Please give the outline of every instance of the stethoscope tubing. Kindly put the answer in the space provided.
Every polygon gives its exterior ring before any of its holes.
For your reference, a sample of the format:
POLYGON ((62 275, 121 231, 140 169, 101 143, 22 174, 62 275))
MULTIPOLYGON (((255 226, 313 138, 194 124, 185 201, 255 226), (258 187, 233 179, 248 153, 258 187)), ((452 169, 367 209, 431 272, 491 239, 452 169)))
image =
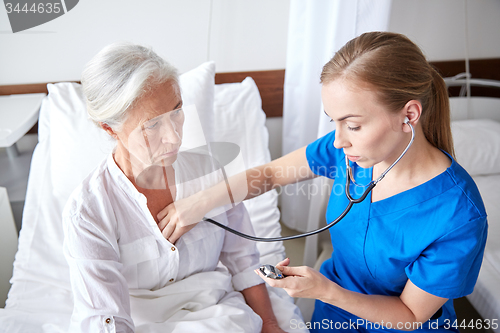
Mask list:
POLYGON ((211 223, 223 229, 243 238, 248 239, 253 241, 266 242, 284 241, 306 237, 317 234, 331 228, 343 219, 351 209, 354 204, 363 202, 368 195, 376 185, 401 159, 406 153, 414 141, 415 134, 413 126, 408 122, 406 122, 410 127, 412 131, 412 136, 410 142, 402 153, 375 181, 371 181, 366 187, 367 187, 363 193, 359 198, 355 199, 350 195, 350 179, 352 174, 352 170, 346 157, 346 185, 345 194, 349 202, 344 210, 336 219, 325 226, 312 231, 296 235, 277 237, 257 237, 240 232, 218 222, 210 218, 203 218, 204 221, 211 223))
MULTIPOLYGON (((374 188, 376 184, 372 182, 368 186, 361 197, 357 199, 353 199, 349 193, 345 193, 349 201, 349 202, 344 210, 336 219, 325 226, 312 231, 296 235, 287 236, 279 237, 274 237, 268 238, 258 237, 242 233, 209 218, 203 218, 204 221, 211 223, 220 227, 236 235, 253 241, 268 242, 282 241, 296 239, 306 237, 320 233, 332 227, 343 219, 350 210, 352 208, 353 204, 362 202, 373 188, 374 188)), ((347 177, 346 184, 347 188, 349 185, 349 177, 347 177)))

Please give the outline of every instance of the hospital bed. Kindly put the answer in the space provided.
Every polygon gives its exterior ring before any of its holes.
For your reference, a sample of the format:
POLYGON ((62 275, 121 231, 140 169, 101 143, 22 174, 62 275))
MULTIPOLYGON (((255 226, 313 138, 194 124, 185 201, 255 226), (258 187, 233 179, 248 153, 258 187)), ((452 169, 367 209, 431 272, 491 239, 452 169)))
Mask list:
MULTIPOLYGON (((114 144, 105 133, 87 119, 81 87, 78 83, 65 82, 47 85, 48 95, 42 103, 38 124, 38 143, 33 154, 18 249, 15 259, 12 283, 5 309, 0 309, 0 333, 31 332, 66 332, 72 311, 72 301, 68 266, 62 252, 63 235, 61 221, 61 213, 68 197, 73 190, 110 152, 114 144)), ((196 105, 202 128, 186 116, 183 145, 191 146, 197 142, 210 141, 224 141, 238 144, 246 167, 263 164, 270 160, 268 145, 268 132, 265 126, 266 116, 263 111, 261 97, 253 78, 247 78, 238 83, 214 84, 215 63, 205 63, 181 76, 180 82, 184 105, 196 105)), ((269 236, 279 236, 281 232, 279 221, 280 215, 277 205, 278 195, 275 190, 245 203, 257 234, 269 236)), ((301 323, 301 313, 284 290, 268 287, 274 311, 282 327, 290 327, 290 322, 301 323)), ((286 257, 282 242, 270 243, 258 243, 262 263, 274 264, 286 257)), ((219 81, 230 81, 230 76, 224 76, 219 81)))
POLYGON ((478 97, 455 97, 450 99, 450 105, 452 112, 452 127, 457 161, 469 172, 478 186, 488 214, 488 237, 482 265, 476 286, 472 294, 466 297, 484 320, 495 320, 496 324, 491 327, 494 332, 500 333, 500 210, 500 98, 478 97))

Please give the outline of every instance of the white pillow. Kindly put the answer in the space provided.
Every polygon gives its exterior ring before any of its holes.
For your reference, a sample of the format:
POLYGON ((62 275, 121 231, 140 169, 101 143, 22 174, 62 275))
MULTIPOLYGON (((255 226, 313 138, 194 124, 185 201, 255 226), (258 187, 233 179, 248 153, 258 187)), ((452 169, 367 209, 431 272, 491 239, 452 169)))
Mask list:
MULTIPOLYGON (((115 145, 115 141, 88 119, 81 85, 74 83, 48 84, 49 92, 47 106, 50 110, 51 150, 51 171, 55 196, 65 202, 71 193, 78 185, 112 150, 115 145)), ((208 62, 180 76, 180 86, 184 105, 195 105, 202 124, 212 124, 215 66, 215 62, 208 62)), ((195 143, 204 137, 204 132, 200 133, 198 120, 194 116, 186 116, 184 127, 184 138, 191 138, 195 143)), ((211 131, 208 125, 203 125, 203 132, 211 131)), ((185 140, 189 143, 190 139, 185 140)))
MULTIPOLYGON (((257 87, 252 78, 248 77, 243 81, 239 83, 220 84, 215 86, 213 134, 213 141, 233 142, 240 147, 245 164, 241 171, 248 168, 267 163, 271 161, 268 145, 269 134, 265 125, 266 116, 262 109, 262 101, 257 87)), ((260 196, 244 202, 248 210, 257 236, 262 237, 277 237, 281 235, 280 218, 280 213, 277 206, 278 193, 274 190, 260 196)), ((261 255, 261 263, 275 264, 284 258, 284 248, 282 242, 258 242, 257 246, 261 255)))
POLYGON ((88 117, 81 84, 64 82, 55 84, 48 84, 47 108, 50 112, 50 141, 51 173, 53 184, 53 191, 55 196, 64 203, 75 188, 111 151, 115 145, 115 141, 104 131, 96 126, 88 117))
POLYGON ((455 152, 458 163, 462 165, 471 176, 480 175, 484 175, 500 173, 500 122, 488 119, 473 119, 469 120, 461 120, 453 121, 451 125, 454 143, 455 152))
POLYGON ((206 143, 211 141, 211 134, 213 130, 210 125, 213 123, 214 84, 216 66, 214 62, 207 62, 192 70, 180 76, 180 85, 185 114, 185 120, 183 128, 183 137, 181 150, 198 147, 206 143), (191 114, 193 104, 196 108, 197 114, 191 114))

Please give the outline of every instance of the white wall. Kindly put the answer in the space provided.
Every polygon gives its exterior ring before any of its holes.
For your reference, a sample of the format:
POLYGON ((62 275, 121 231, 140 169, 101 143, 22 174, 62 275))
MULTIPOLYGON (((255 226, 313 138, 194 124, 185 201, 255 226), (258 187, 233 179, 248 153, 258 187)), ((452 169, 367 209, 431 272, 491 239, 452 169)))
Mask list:
MULTIPOLYGON (((0 85, 70 80, 78 80, 84 64, 102 47, 116 40, 126 40, 149 45, 184 72, 207 60, 216 60, 218 72, 275 69, 285 68, 289 0, 147 0, 141 1, 105 0, 82 0, 68 13, 48 23, 16 34, 12 34, 4 5, 0 7, 0 85)), ((464 14, 465 2, 468 10, 469 58, 500 57, 500 0, 393 0, 389 29, 407 35, 420 45, 430 60, 464 59, 465 53, 464 34, 465 29, 464 14)))
MULTIPOLYGON (((148 0, 142 1, 104 0, 81 0, 74 9, 53 21, 20 33, 12 34, 4 6, 0 6, 0 85, 70 80, 78 80, 84 64, 102 47, 116 40, 127 40, 153 46, 155 50, 184 72, 209 59, 216 61, 218 72, 276 69, 285 68, 288 22, 289 0, 148 0)), ((393 0, 389 30, 406 34, 419 45, 430 60, 441 60, 464 59, 465 55, 464 33, 465 29, 464 16, 465 2, 467 6, 469 41, 469 58, 500 57, 500 0, 393 0)), ((270 147, 274 157, 279 157, 281 150, 281 118, 268 119, 270 134, 270 147)))
POLYGON ((469 36, 469 44, 468 51, 470 59, 491 58, 500 58, 500 0, 393 0, 390 19, 389 30, 391 31, 405 34, 420 46, 430 61, 464 59, 466 50, 465 45, 465 29, 467 28, 469 36), (467 21, 465 21, 465 10, 467 4, 467 21))
POLYGON ((86 62, 104 46, 114 41, 125 40, 152 46, 158 53, 168 60, 183 73, 207 60, 216 60, 217 72, 277 69, 285 68, 289 0, 209 0, 148 0, 142 1, 104 0, 82 0, 70 11, 56 19, 23 32, 12 34, 5 7, 0 5, 0 85, 72 80, 79 80, 82 69, 86 62))

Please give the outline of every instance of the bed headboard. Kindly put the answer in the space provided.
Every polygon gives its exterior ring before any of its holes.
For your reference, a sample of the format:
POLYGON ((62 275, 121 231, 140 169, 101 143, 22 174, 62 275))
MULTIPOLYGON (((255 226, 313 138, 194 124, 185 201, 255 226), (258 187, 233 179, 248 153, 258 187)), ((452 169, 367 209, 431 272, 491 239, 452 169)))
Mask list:
MULTIPOLYGON (((484 79, 500 81, 500 58, 492 58, 490 59, 483 59, 469 60, 469 69, 472 79, 484 79)), ((452 77, 458 74, 466 72, 465 60, 456 60, 454 61, 447 61, 431 62, 431 63, 443 77, 452 77)), ((492 87, 476 86, 471 86, 471 96, 500 97, 500 89, 492 87)), ((457 86, 449 87, 449 97, 458 96, 461 88, 457 86)))
MULTIPOLYGON (((215 76, 215 84, 238 82, 242 81, 249 76, 253 78, 257 85, 261 95, 264 111, 268 117, 279 117, 282 115, 283 103, 283 90, 285 70, 281 70, 254 71, 242 72, 217 73, 215 76)), ((9 85, 0 85, 0 95, 22 94, 33 93, 47 93, 47 84, 52 82, 46 82, 44 83, 9 85)))
MULTIPOLYGON (((285 69, 277 70, 238 72, 216 73, 215 80, 216 84, 236 82, 241 82, 245 77, 250 76, 254 79, 259 89, 262 99, 262 105, 267 117, 281 117, 283 112, 283 89, 285 77, 285 69)), ((469 61, 470 72, 473 78, 480 78, 500 81, 500 58, 494 58, 490 59, 478 59, 469 61)), ((0 86, 0 95, 18 94, 47 92, 46 83, 39 83, 37 84, 7 85, 0 86)), ((465 60, 453 60, 451 61, 443 61, 431 62, 437 69, 443 77, 450 77, 460 73, 465 72, 465 60)), ((471 92, 473 96, 481 96, 500 97, 500 89, 485 87, 472 87, 471 92)), ((459 96, 460 87, 449 87, 450 96, 459 96)), ((31 132, 36 132, 36 126, 31 132)))
MULTIPOLYGON (((285 74, 285 69, 280 70, 255 71, 241 72, 215 73, 215 83, 220 84, 225 83, 240 82, 249 76, 253 78, 257 85, 262 99, 262 107, 267 117, 281 117, 283 110, 283 90, 285 74)), ((52 82, 47 82, 43 83, 28 84, 12 85, 0 85, 0 95, 22 94, 35 93, 47 93, 47 84, 52 82)), ((37 124, 28 132, 31 133, 37 133, 37 124)))

